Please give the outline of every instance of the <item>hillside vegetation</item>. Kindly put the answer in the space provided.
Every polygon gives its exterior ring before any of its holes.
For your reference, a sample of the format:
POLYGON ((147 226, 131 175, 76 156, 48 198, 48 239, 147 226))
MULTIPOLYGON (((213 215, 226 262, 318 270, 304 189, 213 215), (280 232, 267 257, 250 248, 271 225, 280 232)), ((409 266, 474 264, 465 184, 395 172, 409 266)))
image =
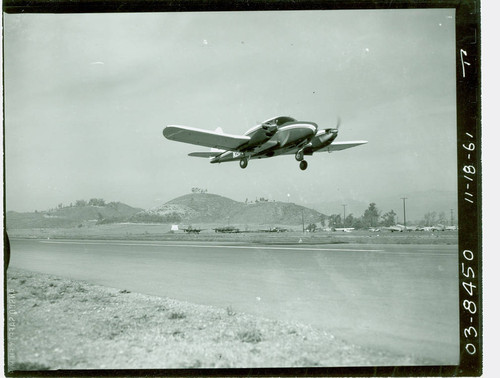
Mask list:
MULTIPOLYGON (((68 206, 59 205, 55 209, 25 213, 10 211, 6 213, 7 229, 16 229, 71 228, 115 223, 154 224, 170 225, 175 224, 186 226, 191 225, 204 228, 225 225, 236 225, 245 229, 253 225, 268 229, 278 226, 295 226, 302 225, 335 228, 344 227, 362 229, 393 226, 405 221, 397 205, 401 206, 400 199, 367 203, 356 201, 349 201, 349 205, 343 205, 344 200, 312 204, 306 207, 287 202, 273 201, 263 198, 241 202, 223 196, 207 193, 205 189, 193 188, 192 193, 178 197, 153 208, 146 210, 135 208, 119 202, 106 203, 101 199, 79 200, 68 206), (342 206, 348 206, 348 212, 342 214, 342 206), (354 213, 362 214, 354 217, 354 213)), ((407 225, 424 227, 435 226, 456 226, 457 218, 453 203, 457 201, 452 192, 414 192, 405 204, 407 225), (418 214, 421 219, 417 221, 414 214, 418 214), (443 207, 450 210, 442 211, 443 207)))
POLYGON ((142 210, 142 209, 132 207, 119 202, 113 202, 109 203, 101 203, 97 205, 87 203, 76 206, 61 206, 56 209, 46 211, 25 213, 21 213, 10 211, 6 213, 7 228, 15 229, 36 228, 75 227, 88 223, 110 223, 124 221, 128 219, 134 214, 142 210))
POLYGON ((205 224, 210 223, 229 224, 280 225, 297 225, 302 224, 302 217, 306 224, 320 222, 325 216, 317 211, 291 203, 272 202, 262 199, 252 203, 239 202, 219 195, 206 193, 192 193, 174 199, 154 208, 147 210, 136 208, 117 202, 106 203, 102 200, 96 201, 77 201, 76 205, 63 206, 47 211, 27 213, 7 212, 7 229, 49 228, 80 227, 87 225, 127 222, 136 223, 164 223, 205 224))
POLYGON ((279 224, 284 225, 291 225, 302 224, 302 215, 305 223, 319 222, 323 214, 315 210, 309 209, 292 203, 274 202, 263 200, 252 203, 246 203, 235 201, 219 195, 204 193, 192 193, 177 198, 155 208, 138 213, 131 218, 134 221, 148 221, 155 222, 163 220, 165 222, 202 223, 225 223, 271 225, 279 224))

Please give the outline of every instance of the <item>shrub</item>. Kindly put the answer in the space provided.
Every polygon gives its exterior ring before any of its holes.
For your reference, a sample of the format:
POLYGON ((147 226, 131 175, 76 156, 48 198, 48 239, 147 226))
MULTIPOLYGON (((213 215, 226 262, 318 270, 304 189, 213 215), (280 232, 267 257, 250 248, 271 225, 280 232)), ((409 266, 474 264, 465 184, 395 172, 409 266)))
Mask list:
POLYGON ((262 341, 262 335, 260 331, 256 329, 248 331, 242 331, 238 333, 238 337, 241 341, 249 343, 254 343, 254 344, 258 343, 262 341))

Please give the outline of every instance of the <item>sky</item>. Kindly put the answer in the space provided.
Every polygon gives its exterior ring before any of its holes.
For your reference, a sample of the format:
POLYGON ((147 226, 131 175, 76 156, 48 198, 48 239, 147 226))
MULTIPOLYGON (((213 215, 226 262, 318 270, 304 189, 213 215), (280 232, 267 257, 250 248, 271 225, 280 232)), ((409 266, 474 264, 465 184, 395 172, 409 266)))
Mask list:
POLYGON ((44 210, 81 199, 101 198, 143 208, 156 207, 197 187, 240 201, 262 197, 306 205, 325 201, 353 201, 376 202, 378 198, 394 197, 399 207, 400 198, 414 192, 457 191, 455 57, 455 9, 381 10, 101 14, 4 14, 5 176, 7 210, 22 211, 44 210), (191 152, 207 148, 165 140, 161 132, 167 124, 183 125, 241 135, 260 122, 280 114, 317 123, 320 129, 332 127, 341 119, 338 141, 367 140, 368 144, 351 149, 308 157, 309 169, 301 171, 292 155, 251 161, 245 170, 236 163, 210 164, 208 160, 186 156, 191 152))

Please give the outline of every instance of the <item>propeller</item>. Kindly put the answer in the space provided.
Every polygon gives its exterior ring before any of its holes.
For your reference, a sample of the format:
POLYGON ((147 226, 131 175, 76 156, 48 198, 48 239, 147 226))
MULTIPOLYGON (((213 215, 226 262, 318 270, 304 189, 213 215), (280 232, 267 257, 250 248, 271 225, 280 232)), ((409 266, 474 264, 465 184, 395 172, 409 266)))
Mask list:
POLYGON ((337 122, 335 128, 326 129, 328 130, 326 131, 333 134, 334 133, 338 134, 340 128, 341 122, 341 121, 340 117, 337 117, 337 122))
POLYGON ((338 116, 337 121, 335 128, 330 128, 324 129, 324 134, 320 135, 319 138, 320 142, 323 143, 327 141, 328 139, 332 140, 335 139, 338 134, 340 127, 341 121, 339 117, 338 116), (334 136, 332 139, 331 135, 335 135, 334 136))

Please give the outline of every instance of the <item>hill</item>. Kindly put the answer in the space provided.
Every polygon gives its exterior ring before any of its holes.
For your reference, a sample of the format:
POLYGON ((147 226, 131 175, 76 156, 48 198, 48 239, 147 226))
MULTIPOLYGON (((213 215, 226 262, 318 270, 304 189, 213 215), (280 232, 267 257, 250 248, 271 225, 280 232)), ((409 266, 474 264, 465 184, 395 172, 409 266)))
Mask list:
POLYGON ((206 193, 192 193, 174 199, 154 208, 146 210, 131 207, 122 203, 116 202, 106 204, 103 202, 79 201, 78 205, 61 207, 47 211, 28 213, 20 213, 9 211, 6 215, 8 229, 50 228, 61 227, 76 227, 87 224, 99 224, 123 222, 148 223, 185 223, 204 224, 208 223, 231 224, 249 224, 270 226, 279 225, 300 225, 303 218, 306 225, 310 223, 318 223, 324 216, 321 212, 291 203, 272 202, 262 199, 253 203, 243 203, 219 195, 206 193))
POLYGON ((302 223, 302 213, 306 223, 319 222, 323 215, 317 211, 290 203, 262 201, 254 203, 243 203, 219 195, 204 193, 192 193, 172 200, 158 207, 140 212, 132 217, 130 221, 157 222, 202 223, 224 223, 270 225, 293 225, 302 223))
POLYGON ((134 214, 142 210, 142 209, 132 207, 119 202, 113 202, 105 204, 97 205, 70 206, 62 207, 46 211, 26 213, 21 213, 10 211, 6 213, 6 219, 7 229, 45 228, 62 227, 75 227, 88 222, 103 223, 107 223, 124 221, 128 219, 134 214))
POLYGON ((130 220, 133 222, 177 222, 195 222, 199 223, 216 222, 222 219, 226 219, 234 213, 239 211, 243 204, 225 197, 213 194, 203 193, 192 193, 174 199, 160 206, 137 213, 130 220))
POLYGON ((251 224, 288 225, 295 225, 302 224, 302 216, 304 219, 304 223, 306 224, 319 222, 324 215, 315 210, 300 206, 293 203, 275 202, 258 202, 256 203, 244 205, 241 211, 235 214, 230 218, 230 222, 235 223, 243 224, 247 223, 251 224))

